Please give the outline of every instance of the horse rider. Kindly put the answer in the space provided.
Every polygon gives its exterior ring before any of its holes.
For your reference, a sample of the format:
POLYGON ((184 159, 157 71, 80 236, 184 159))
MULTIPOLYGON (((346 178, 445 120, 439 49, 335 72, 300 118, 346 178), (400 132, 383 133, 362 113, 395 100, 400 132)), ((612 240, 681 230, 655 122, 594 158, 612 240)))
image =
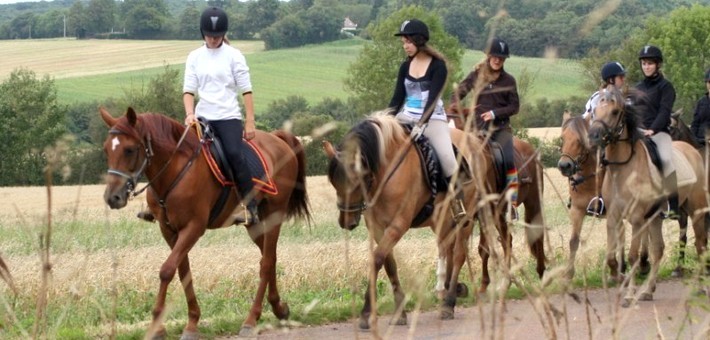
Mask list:
POLYGON ((706 131, 710 126, 710 68, 705 72, 704 79, 706 90, 705 94, 698 100, 695 108, 693 120, 690 128, 697 142, 701 145, 706 145, 706 131))
POLYGON ((510 126, 510 118, 519 112, 520 102, 515 78, 504 70, 505 61, 510 57, 509 46, 505 41, 499 38, 494 38, 489 41, 486 51, 486 58, 474 66, 474 70, 459 84, 451 99, 450 110, 455 112, 460 111, 459 104, 471 91, 475 98, 471 98, 476 104, 474 109, 476 126, 479 130, 490 134, 490 138, 501 145, 505 160, 506 170, 506 185, 511 211, 512 219, 517 219, 518 174, 514 162, 514 148, 512 128, 510 126))
MULTIPOLYGON (((448 73, 446 60, 442 54, 427 44, 429 40, 429 29, 425 23, 417 19, 411 19, 403 22, 395 36, 400 37, 403 49, 407 56, 406 60, 400 66, 393 95, 388 106, 399 122, 405 124, 414 124, 410 134, 414 141, 418 139, 422 134, 428 138, 440 161, 443 173, 449 183, 449 190, 453 189, 451 179, 458 169, 458 164, 454 153, 446 114, 443 107, 443 102, 440 97, 443 92, 446 82, 448 73)), ((464 197, 460 179, 453 184, 455 195, 450 207, 452 214, 458 223, 466 214, 463 201, 464 197)))
POLYGON ((677 179, 675 167, 672 161, 672 140, 670 135, 671 113, 677 95, 671 82, 665 78, 661 70, 663 59, 662 51, 655 45, 646 45, 640 50, 638 58, 644 77, 635 87, 637 91, 635 101, 641 121, 641 130, 645 137, 649 137, 655 142, 662 165, 663 174, 663 184, 668 200, 668 207, 667 218, 678 219, 678 206, 677 179))
POLYGON ((203 11, 200 20, 200 31, 205 42, 202 46, 190 52, 186 62, 183 87, 183 99, 186 115, 185 122, 188 126, 197 121, 197 116, 206 119, 221 142, 242 200, 245 204, 249 215, 245 221, 251 225, 259 223, 256 198, 254 197, 252 175, 246 161, 244 151, 247 146, 241 138, 249 140, 255 137, 255 123, 252 90, 249 70, 244 55, 237 49, 231 46, 226 36, 228 29, 228 16, 222 8, 210 7, 203 11), (241 111, 238 100, 240 92, 244 101, 245 112, 241 111), (199 101, 195 107, 195 94, 199 94, 199 101))

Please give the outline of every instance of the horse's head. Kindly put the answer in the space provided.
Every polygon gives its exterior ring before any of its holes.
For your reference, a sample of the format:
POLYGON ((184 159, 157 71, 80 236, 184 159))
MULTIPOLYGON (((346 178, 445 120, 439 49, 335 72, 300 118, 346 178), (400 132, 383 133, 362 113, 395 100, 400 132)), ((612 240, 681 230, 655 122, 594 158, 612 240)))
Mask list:
POLYGON ((152 154, 150 140, 145 141, 140 135, 136 128, 138 124, 138 117, 134 110, 129 107, 124 117, 116 119, 104 108, 100 108, 101 117, 109 128, 109 133, 104 143, 104 153, 106 154, 108 167, 107 185, 104 195, 105 202, 113 209, 123 208, 127 203, 128 199, 135 189, 138 179, 142 175, 150 161, 152 154))
POLYGON ((599 101, 594 111, 594 117, 589 130, 589 140, 592 146, 599 146, 604 147, 609 144, 613 144, 619 140, 625 128, 626 121, 629 115, 625 114, 625 107, 626 103, 622 92, 613 85, 608 85, 605 89, 601 90, 599 101))
POLYGON ((562 143, 560 150, 561 155, 559 160, 557 166, 563 176, 571 177, 580 172, 583 164, 589 160, 592 149, 589 143, 588 134, 588 120, 579 116, 577 117, 571 117, 565 120, 562 125, 561 137, 562 143))
POLYGON ((371 177, 362 166, 362 161, 350 158, 360 152, 354 149, 351 153, 340 152, 336 150, 331 143, 324 141, 323 144, 324 151, 329 159, 329 166, 328 177, 329 181, 336 191, 337 201, 337 205, 339 212, 338 222, 341 228, 351 230, 358 226, 362 213, 367 207, 367 192, 371 183, 371 177))

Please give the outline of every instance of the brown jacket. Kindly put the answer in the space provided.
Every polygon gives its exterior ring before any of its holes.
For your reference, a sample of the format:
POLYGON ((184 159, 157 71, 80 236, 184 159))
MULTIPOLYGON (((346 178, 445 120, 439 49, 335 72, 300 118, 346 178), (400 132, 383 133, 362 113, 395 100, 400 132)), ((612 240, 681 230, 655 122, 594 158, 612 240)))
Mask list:
MULTIPOLYGON (((482 113, 493 110, 495 117, 493 123, 496 128, 505 128, 509 126, 510 121, 510 117, 518 113, 520 105, 516 81, 512 75, 509 74, 502 69, 498 78, 489 82, 481 81, 479 93, 476 103, 475 111, 476 117, 476 123, 480 130, 488 128, 480 117, 482 113)), ((456 93, 452 96, 451 105, 455 105, 468 95, 474 88, 478 79, 480 70, 486 66, 482 66, 470 73, 458 86, 456 93)), ((460 108, 459 111, 464 112, 460 108)))

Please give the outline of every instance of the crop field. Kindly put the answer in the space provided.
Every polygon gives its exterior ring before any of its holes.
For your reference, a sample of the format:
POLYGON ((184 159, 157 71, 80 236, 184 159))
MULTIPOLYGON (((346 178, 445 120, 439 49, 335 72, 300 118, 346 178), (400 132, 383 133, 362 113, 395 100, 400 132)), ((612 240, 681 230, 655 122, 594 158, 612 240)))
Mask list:
MULTIPOLYGON (((51 277, 48 288, 48 326, 50 338, 61 334, 76 334, 77 338, 104 338, 113 333, 121 338, 140 338, 148 324, 158 282, 158 271, 169 252, 155 224, 140 221, 133 216, 145 206, 143 195, 135 199, 125 208, 117 211, 109 210, 103 202, 103 185, 86 186, 32 187, 0 187, 0 240, 0 252, 7 262, 19 291, 15 298, 5 283, 0 283, 0 305, 12 303, 13 313, 0 313, 0 337, 16 338, 28 333, 37 296, 41 290, 41 266, 38 237, 46 233, 51 222, 51 277)), ((282 295, 291 306, 293 319, 300 323, 318 323, 353 317, 352 303, 359 304, 366 271, 368 242, 366 228, 362 225, 350 233, 338 228, 334 191, 323 175, 306 179, 314 222, 309 225, 302 221, 289 222, 284 226, 279 246, 278 279, 282 295)), ((254 293, 258 268, 258 249, 250 242, 242 226, 208 231, 190 253, 194 279, 203 314, 201 331, 214 335, 226 331, 236 332, 245 315, 254 293)), ((417 296, 424 296, 424 308, 432 308, 435 303, 432 293, 437 254, 433 234, 427 229, 409 231, 395 248, 404 287, 417 296)), ((569 224, 565 206, 567 195, 567 182, 555 168, 545 170, 545 222, 547 229, 546 249, 551 273, 564 266, 568 251, 569 224)), ((591 273, 586 282, 594 281, 603 263, 605 235, 603 220, 587 218, 581 242, 576 271, 591 273)), ((523 228, 519 224, 514 229, 514 264, 520 280, 526 284, 537 285, 533 261, 524 242, 523 228)), ((178 332, 185 319, 185 306, 182 292, 175 279, 168 297, 169 313, 167 323, 171 332, 178 332)), ((462 281, 474 286, 480 281, 480 260, 476 253, 477 236, 473 237, 469 266, 461 275, 462 281)), ((670 250, 677 237, 677 226, 665 228, 670 250)), ((384 287, 381 301, 391 303, 391 296, 384 287)), ((265 323, 274 322, 274 316, 267 311, 264 316, 265 323)), ((463 301, 464 306, 473 302, 470 298, 463 301)))
MULTIPOLYGON (((45 40, 0 40, 0 50, 5 51, 0 62, 0 80, 4 79, 14 70, 20 67, 32 70, 40 77, 47 75, 55 79, 59 100, 64 103, 100 101, 110 97, 119 98, 130 89, 146 86, 151 78, 163 72, 165 66, 178 69, 182 74, 185 60, 189 52, 200 45, 201 41, 159 41, 49 39, 45 40)), ((255 93, 255 107, 257 112, 262 112, 272 101, 296 95, 306 98, 310 104, 315 104, 326 98, 346 99, 349 95, 342 85, 350 63, 356 59, 364 41, 352 39, 338 41, 327 44, 271 51, 265 51, 261 41, 232 41, 233 45, 245 53, 251 72, 255 93)), ((551 99, 583 94, 580 66, 573 60, 513 57, 506 64, 506 68, 512 75, 518 75, 524 70, 533 76, 533 84, 529 90, 527 100, 533 101, 543 97, 551 99)), ((483 56, 482 52, 469 50, 463 56, 462 71, 465 75, 483 56)))

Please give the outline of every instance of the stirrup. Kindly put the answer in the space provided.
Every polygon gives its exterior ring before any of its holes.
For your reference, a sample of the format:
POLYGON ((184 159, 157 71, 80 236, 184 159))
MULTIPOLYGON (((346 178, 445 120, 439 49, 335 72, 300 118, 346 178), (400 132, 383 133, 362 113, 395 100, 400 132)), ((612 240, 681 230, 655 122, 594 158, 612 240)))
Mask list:
POLYGON ((598 197, 593 197, 590 201, 586 209, 586 213, 588 216, 592 216, 597 217, 604 215, 606 211, 605 206, 604 199, 600 196, 596 196, 598 197))
POLYGON ((507 214, 506 214, 508 223, 509 222, 514 222, 519 220, 519 215, 516 206, 509 204, 509 210, 507 214))
POLYGON ((669 202, 666 202, 667 206, 667 208, 665 212, 661 212, 661 217, 662 219, 679 220, 680 218, 678 211, 674 210, 671 209, 670 204, 669 202))
POLYGON ((458 223, 462 221, 466 216, 466 210, 463 203, 463 200, 459 199, 455 199, 451 201, 450 206, 450 210, 453 218, 456 223, 458 223))

